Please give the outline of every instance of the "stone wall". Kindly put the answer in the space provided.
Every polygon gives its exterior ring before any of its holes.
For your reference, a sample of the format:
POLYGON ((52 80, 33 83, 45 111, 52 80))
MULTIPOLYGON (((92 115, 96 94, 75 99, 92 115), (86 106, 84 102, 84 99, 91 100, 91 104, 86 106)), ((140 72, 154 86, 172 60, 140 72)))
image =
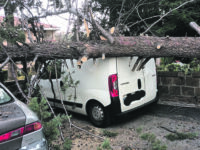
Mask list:
POLYGON ((192 75, 185 75, 184 73, 180 72, 158 72, 158 87, 160 98, 163 99, 171 101, 179 101, 183 102, 196 104, 200 103, 200 72, 191 74, 192 75))

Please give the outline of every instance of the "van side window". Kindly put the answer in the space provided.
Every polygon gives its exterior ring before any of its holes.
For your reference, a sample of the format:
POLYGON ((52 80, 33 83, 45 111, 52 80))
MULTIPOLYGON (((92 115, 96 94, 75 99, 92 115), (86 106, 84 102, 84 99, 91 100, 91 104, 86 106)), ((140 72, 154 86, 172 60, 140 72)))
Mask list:
POLYGON ((58 61, 50 60, 46 62, 42 70, 41 74, 41 78, 43 79, 47 79, 51 78, 52 79, 56 79, 55 63, 56 63, 57 73, 57 78, 60 78, 61 76, 61 70, 62 60, 56 60, 58 61))

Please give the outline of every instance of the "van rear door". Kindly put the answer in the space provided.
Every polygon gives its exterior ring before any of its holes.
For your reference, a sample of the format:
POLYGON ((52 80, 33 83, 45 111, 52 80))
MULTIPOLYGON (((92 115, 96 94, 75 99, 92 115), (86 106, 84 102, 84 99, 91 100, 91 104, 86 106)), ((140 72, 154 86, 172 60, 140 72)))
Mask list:
POLYGON ((139 71, 137 71, 137 67, 135 71, 132 71, 132 69, 137 59, 137 57, 133 57, 132 59, 129 57, 119 57, 121 58, 117 58, 117 64, 118 82, 119 95, 121 106, 121 108, 122 112, 135 108, 144 104, 146 96, 146 90, 144 70, 142 69, 139 71))

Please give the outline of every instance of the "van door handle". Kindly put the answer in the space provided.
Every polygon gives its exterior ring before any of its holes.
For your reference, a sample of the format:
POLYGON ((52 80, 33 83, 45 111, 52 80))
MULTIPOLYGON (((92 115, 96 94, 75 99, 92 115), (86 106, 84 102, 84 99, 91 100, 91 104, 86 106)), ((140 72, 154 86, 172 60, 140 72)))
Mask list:
POLYGON ((60 81, 60 87, 64 86, 64 85, 63 81, 60 81))

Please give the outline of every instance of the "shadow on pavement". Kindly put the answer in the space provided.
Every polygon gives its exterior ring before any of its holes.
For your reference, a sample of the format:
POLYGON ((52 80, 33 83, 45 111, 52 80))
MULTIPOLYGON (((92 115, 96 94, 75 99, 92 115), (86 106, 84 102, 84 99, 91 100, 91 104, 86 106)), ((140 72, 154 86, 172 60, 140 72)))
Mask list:
POLYGON ((126 114, 123 114, 119 116, 114 117, 112 126, 119 125, 134 121, 146 115, 155 116, 160 117, 173 119, 180 120, 185 120, 185 118, 186 118, 198 121, 200 122, 200 108, 182 107, 178 106, 174 106, 159 104, 152 104, 147 106, 146 106, 130 112, 126 114))
MULTIPOLYGON (((138 119, 146 115, 161 117, 165 118, 169 118, 179 120, 183 120, 187 117, 188 119, 192 119, 198 121, 200 121, 200 108, 194 108, 186 107, 174 106, 159 104, 153 104, 146 106, 130 112, 117 116, 113 117, 111 127, 114 126, 116 126, 128 123, 138 119)), ((91 124, 90 121, 87 116, 71 112, 69 112, 69 115, 72 115, 72 120, 74 119, 79 121, 84 122, 87 124, 91 124)), ((64 114, 64 111, 61 109, 55 109, 55 113, 58 114, 64 114)))

